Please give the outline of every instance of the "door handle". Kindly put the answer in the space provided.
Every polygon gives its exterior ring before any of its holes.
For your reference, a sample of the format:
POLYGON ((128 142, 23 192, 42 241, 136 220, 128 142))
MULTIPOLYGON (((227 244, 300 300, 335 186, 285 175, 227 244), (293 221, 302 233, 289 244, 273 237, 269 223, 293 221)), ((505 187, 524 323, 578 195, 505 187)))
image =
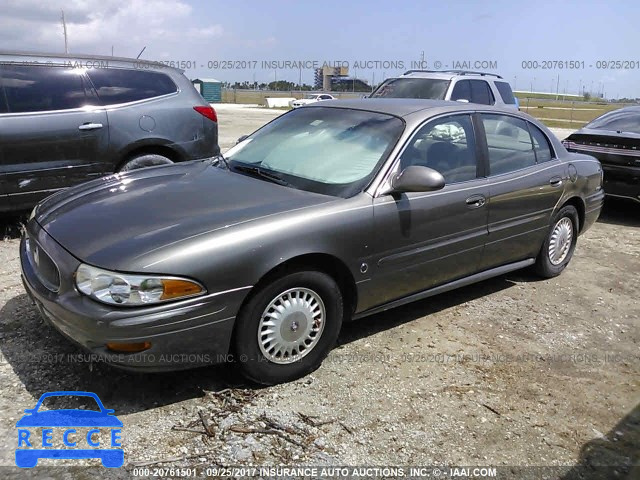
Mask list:
POLYGON ((551 186, 556 187, 558 187, 562 185, 563 183, 563 179, 560 177, 552 177, 549 182, 551 186))
POLYGON ((86 131, 87 130, 93 130, 101 128, 103 128, 103 124, 101 123, 83 123, 85 124, 81 124, 78 128, 80 130, 86 131))
POLYGON ((469 208, 478 208, 484 206, 486 202, 486 198, 482 195, 474 195, 466 199, 466 203, 469 208))

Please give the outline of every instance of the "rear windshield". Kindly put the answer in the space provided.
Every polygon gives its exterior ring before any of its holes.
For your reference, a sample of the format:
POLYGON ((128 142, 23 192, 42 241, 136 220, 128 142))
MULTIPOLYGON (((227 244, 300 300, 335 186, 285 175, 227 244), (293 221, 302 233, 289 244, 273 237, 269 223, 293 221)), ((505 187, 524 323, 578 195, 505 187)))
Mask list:
POLYGON ((635 133, 640 135, 640 111, 638 110, 630 111, 621 109, 606 113, 587 124, 585 128, 611 131, 635 133))
POLYGON ((515 104, 516 101, 513 95, 512 90, 510 86, 507 82, 494 82, 505 104, 515 104))
POLYGON ((381 84, 376 91, 371 94, 371 98, 405 98, 426 99, 443 100, 445 96, 450 80, 419 78, 397 78, 395 79, 390 79, 381 84))

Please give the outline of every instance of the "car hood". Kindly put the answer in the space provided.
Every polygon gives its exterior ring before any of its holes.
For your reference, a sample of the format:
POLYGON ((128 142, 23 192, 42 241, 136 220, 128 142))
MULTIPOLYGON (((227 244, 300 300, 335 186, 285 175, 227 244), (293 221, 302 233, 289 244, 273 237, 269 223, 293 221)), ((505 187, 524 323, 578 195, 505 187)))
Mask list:
POLYGON ((151 251, 191 237, 224 229, 272 215, 332 201, 333 197, 298 190, 215 167, 208 162, 189 162, 184 164, 144 169, 121 175, 112 175, 67 190, 51 197, 39 206, 35 216, 37 222, 60 244, 79 260, 99 267, 131 272, 133 259, 151 251))
POLYGON ((17 427, 64 427, 68 426, 83 427, 122 427, 121 421, 116 417, 98 411, 82 410, 51 410, 23 416, 16 424, 17 427))

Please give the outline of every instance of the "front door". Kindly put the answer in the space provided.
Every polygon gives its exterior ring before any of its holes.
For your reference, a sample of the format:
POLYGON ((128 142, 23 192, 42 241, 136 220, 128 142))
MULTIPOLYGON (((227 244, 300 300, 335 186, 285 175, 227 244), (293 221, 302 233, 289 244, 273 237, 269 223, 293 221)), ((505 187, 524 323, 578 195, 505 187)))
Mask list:
POLYGON ((396 171, 414 165, 430 167, 443 174, 446 184, 441 191, 418 193, 406 193, 382 196, 374 199, 374 212, 376 253, 373 260, 372 285, 377 305, 475 273, 479 267, 487 234, 487 181, 480 174, 473 122, 469 114, 458 114, 441 117, 425 124, 414 135, 401 155, 396 171))
POLYGON ((87 180, 104 172, 103 156, 107 149, 109 140, 107 115, 104 109, 96 106, 97 102, 82 70, 60 66, 2 65, 0 69, 0 78, 3 92, 8 104, 8 112, 0 113, 0 156, 3 160, 0 173, 6 176, 6 189, 14 209, 28 208, 43 198, 58 190, 87 180))

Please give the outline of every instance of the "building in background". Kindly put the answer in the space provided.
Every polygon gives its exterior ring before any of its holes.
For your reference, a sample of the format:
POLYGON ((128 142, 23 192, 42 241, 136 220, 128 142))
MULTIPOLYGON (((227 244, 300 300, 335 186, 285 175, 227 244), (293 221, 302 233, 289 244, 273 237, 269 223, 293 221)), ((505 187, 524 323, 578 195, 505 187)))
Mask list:
POLYGON ((317 89, 320 89, 324 91, 331 91, 332 85, 332 80, 337 77, 344 77, 348 76, 349 71, 348 67, 332 67, 327 66, 315 69, 314 81, 315 85, 313 86, 317 89))
POLYGON ((222 100, 222 82, 218 80, 209 78, 204 78, 200 79, 193 79, 192 82, 195 88, 203 97, 207 102, 212 103, 220 103, 222 100))
POLYGON ((331 80, 331 91, 338 92, 361 92, 372 93, 372 87, 365 81, 355 78, 333 77, 331 80))

